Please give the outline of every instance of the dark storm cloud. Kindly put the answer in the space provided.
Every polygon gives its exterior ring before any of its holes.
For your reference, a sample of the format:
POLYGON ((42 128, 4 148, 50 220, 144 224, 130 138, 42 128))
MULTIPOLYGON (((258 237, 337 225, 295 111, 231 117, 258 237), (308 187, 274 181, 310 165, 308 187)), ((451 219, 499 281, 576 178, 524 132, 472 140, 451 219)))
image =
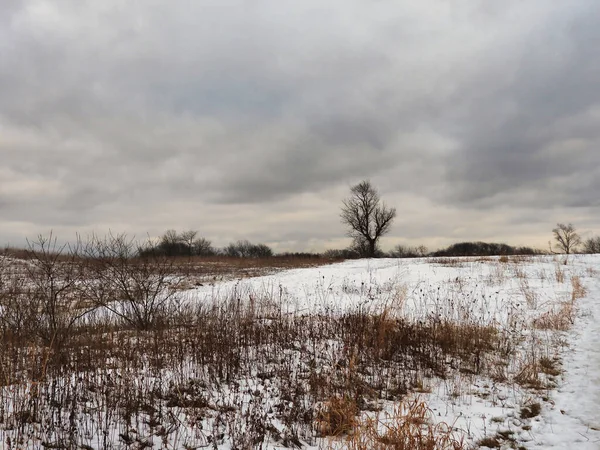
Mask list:
MULTIPOLYGON (((250 2, 239 0, 123 3, 114 1, 7 1, 0 10, 0 209, 5 213, 0 235, 13 236, 29 229, 122 227, 141 235, 171 228, 205 228, 225 239, 249 236, 299 246, 310 239, 304 228, 319 227, 318 241, 327 243, 343 234, 336 212, 351 183, 370 177, 390 204, 400 203, 416 217, 409 236, 442 240, 443 227, 432 225, 438 214, 452 237, 462 234, 461 216, 483 224, 472 210, 484 210, 509 222, 527 215, 506 212, 505 207, 543 211, 598 207, 600 145, 600 63, 595 56, 600 38, 600 5, 591 0, 552 5, 545 1, 494 3, 476 0, 456 4, 433 2, 306 1, 293 5, 273 0, 250 2)), ((493 224, 484 233, 495 233, 493 224)))

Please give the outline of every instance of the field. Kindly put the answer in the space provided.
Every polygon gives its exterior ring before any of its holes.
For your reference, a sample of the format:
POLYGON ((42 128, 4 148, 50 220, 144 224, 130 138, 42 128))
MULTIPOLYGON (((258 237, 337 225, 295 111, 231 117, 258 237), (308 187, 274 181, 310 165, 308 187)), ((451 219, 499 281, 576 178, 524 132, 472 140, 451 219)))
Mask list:
POLYGON ((347 449, 600 448, 600 324, 600 256, 571 255, 567 263, 564 256, 470 258, 368 259, 339 262, 280 260, 242 263, 224 259, 168 262, 160 260, 135 263, 118 255, 91 258, 56 256, 43 250, 28 259, 0 256, 0 440, 6 449, 28 448, 135 449, 149 448, 214 449, 347 449))

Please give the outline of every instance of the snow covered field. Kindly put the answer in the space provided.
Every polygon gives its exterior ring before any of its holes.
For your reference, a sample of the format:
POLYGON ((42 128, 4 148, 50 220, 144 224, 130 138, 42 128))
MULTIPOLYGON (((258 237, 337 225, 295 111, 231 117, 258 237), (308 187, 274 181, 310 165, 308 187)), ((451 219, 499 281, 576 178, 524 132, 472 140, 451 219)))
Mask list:
MULTIPOLYGON (((75 346, 75 352, 88 358, 67 358, 64 365, 34 376, 22 370, 20 381, 12 377, 1 389, 0 438, 6 448, 293 448, 384 448, 386 429, 401 420, 399 411, 416 402, 427 407, 421 429, 433 430, 435 424, 445 424, 454 444, 442 448, 481 447, 543 449, 599 449, 600 441, 600 257, 575 255, 564 265, 564 257, 397 259, 354 260, 332 265, 283 271, 274 275, 216 283, 179 293, 175 300, 185 327, 172 323, 158 333, 106 329, 83 348, 75 346), (358 447, 358 436, 371 423, 382 438, 358 447), (338 400, 357 417, 332 417, 332 406, 338 400)), ((18 353, 22 359, 37 359, 40 355, 18 353)))
POLYGON ((524 339, 521 358, 527 358, 527 352, 561 358, 564 372, 554 386, 532 391, 519 385, 498 383, 488 379, 463 379, 462 374, 453 380, 429 380, 429 392, 418 394, 426 399, 436 418, 459 428, 474 442, 497 431, 510 434, 525 448, 600 448, 600 257, 576 255, 571 257, 567 265, 562 264, 564 258, 547 257, 525 258, 516 264, 500 263, 497 259, 462 258, 438 259, 437 264, 428 259, 399 260, 389 259, 351 261, 310 270, 304 269, 196 290, 193 295, 206 300, 225 291, 235 289, 259 294, 283 291, 286 305, 290 310, 302 312, 364 310, 375 313, 388 306, 397 309, 402 316, 415 320, 433 314, 461 321, 470 317, 482 324, 491 324, 521 335, 524 339), (569 300, 572 294, 571 278, 575 276, 581 279, 588 294, 577 301, 573 330, 536 330, 531 323, 548 311, 555 311, 560 303, 569 300), (532 420, 520 420, 520 408, 541 398, 542 412, 532 420), (399 289, 406 292, 401 305, 396 303, 399 289))

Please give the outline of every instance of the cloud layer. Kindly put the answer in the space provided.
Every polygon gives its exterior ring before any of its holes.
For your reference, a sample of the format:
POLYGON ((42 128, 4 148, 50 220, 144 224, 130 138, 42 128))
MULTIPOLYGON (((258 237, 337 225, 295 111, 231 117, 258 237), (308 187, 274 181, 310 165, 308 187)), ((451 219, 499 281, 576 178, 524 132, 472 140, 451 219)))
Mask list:
POLYGON ((595 56, 600 42, 600 5, 594 0, 578 0, 550 5, 546 0, 493 3, 481 0, 458 2, 361 1, 353 0, 287 2, 264 0, 101 2, 73 0, 9 0, 0 11, 0 241, 14 243, 51 229, 68 237, 77 232, 117 230, 143 236, 159 234, 167 228, 196 229, 219 245, 240 237, 267 242, 279 249, 314 250, 346 244, 338 215, 340 202, 352 184, 367 177, 380 188, 383 198, 401 211, 387 242, 425 243, 433 247, 464 239, 502 240, 519 244, 544 245, 556 221, 571 221, 588 233, 598 232, 600 199, 600 60, 595 56))

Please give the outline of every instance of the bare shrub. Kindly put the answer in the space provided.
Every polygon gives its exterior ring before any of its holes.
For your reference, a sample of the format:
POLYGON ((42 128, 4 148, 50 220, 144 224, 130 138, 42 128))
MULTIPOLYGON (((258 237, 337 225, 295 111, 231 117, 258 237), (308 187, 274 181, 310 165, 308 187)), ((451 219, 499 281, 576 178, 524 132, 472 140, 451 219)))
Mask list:
POLYGON ((145 330, 164 324, 169 312, 168 308, 175 293, 171 286, 174 282, 174 263, 171 258, 151 252, 146 252, 144 246, 140 248, 134 240, 123 234, 119 235, 110 234, 103 239, 93 235, 84 247, 84 253, 93 262, 85 281, 87 299, 93 304, 104 308, 134 328, 145 330))
POLYGON ((223 251, 226 256, 240 258, 264 258, 273 256, 273 252, 271 248, 264 244, 254 244, 247 240, 239 240, 239 241, 229 244, 223 251))
POLYGON ((6 257, 0 257, 0 325, 2 336, 2 340, 5 345, 21 341, 22 344, 29 343, 34 336, 34 331, 33 326, 37 322, 36 318, 38 314, 37 305, 29 297, 27 291, 28 285, 25 270, 21 264, 18 265, 6 257))
POLYGON ((428 249, 423 245, 418 246, 414 247, 406 246, 401 244, 397 244, 394 248, 389 254, 390 257, 395 258, 414 258, 425 257, 428 253, 428 249))
POLYGON ((70 337, 77 322, 95 307, 83 303, 80 288, 84 268, 80 253, 79 245, 65 245, 59 246, 56 239, 51 233, 48 237, 40 235, 36 241, 29 242, 24 266, 27 284, 23 289, 18 297, 22 301, 21 305, 10 305, 17 308, 23 308, 25 312, 12 311, 12 315, 18 322, 18 317, 25 314, 28 318, 32 332, 47 346, 60 349, 70 337))
POLYGON ((584 245, 583 252, 589 254, 595 254, 600 253, 600 236, 596 236, 594 237, 588 238, 584 243, 584 245))

